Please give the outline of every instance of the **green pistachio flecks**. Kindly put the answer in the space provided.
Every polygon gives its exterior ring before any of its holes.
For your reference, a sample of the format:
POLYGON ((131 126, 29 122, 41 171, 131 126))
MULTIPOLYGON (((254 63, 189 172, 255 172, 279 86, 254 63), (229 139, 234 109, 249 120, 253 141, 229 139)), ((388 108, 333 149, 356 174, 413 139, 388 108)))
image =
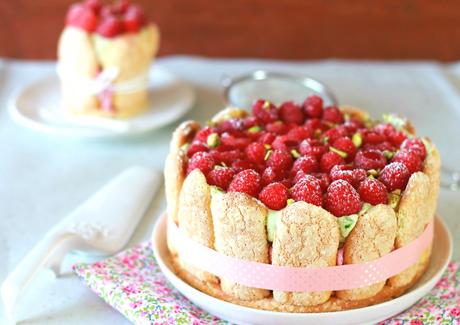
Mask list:
POLYGON ((384 156, 388 159, 392 159, 395 154, 394 152, 388 150, 384 150, 383 153, 384 156))
POLYGON ((291 198, 290 197, 287 201, 287 204, 288 206, 296 202, 295 201, 295 200, 291 198))
POLYGON ((267 161, 271 155, 273 151, 272 150, 268 150, 265 155, 264 160, 267 161))
POLYGON ((359 216, 363 215, 370 210, 371 207, 372 209, 372 205, 366 202, 364 203, 363 204, 363 205, 361 209, 358 213, 359 216))
POLYGON ((256 133, 260 131, 261 131, 261 127, 257 125, 255 126, 254 126, 248 129, 248 132, 251 133, 256 133))
POLYGON ((343 158, 347 158, 348 156, 349 155, 345 152, 331 146, 330 148, 329 146, 329 150, 336 153, 343 158))
POLYGON ((298 158, 301 156, 299 152, 295 149, 294 149, 290 151, 292 152, 291 153, 292 157, 297 159, 298 158))
POLYGON ((270 150, 272 148, 270 144, 264 144, 264 146, 266 150, 270 150))
POLYGON ((213 148, 217 147, 220 143, 220 138, 218 134, 216 133, 211 133, 207 138, 207 143, 208 147, 213 148))
POLYGON ((355 133, 352 137, 352 141, 356 148, 362 147, 361 146, 363 142, 362 135, 358 132, 359 133, 355 133))
POLYGON ((340 242, 342 242, 343 243, 357 223, 359 217, 358 214, 351 214, 353 215, 344 216, 337 218, 337 221, 339 225, 340 233, 340 242))
POLYGON ((401 192, 400 190, 396 190, 388 194, 388 204, 395 210, 397 209, 401 198, 401 192))
POLYGON ((379 171, 374 169, 369 169, 371 170, 367 170, 368 177, 369 176, 375 177, 379 175, 379 171))

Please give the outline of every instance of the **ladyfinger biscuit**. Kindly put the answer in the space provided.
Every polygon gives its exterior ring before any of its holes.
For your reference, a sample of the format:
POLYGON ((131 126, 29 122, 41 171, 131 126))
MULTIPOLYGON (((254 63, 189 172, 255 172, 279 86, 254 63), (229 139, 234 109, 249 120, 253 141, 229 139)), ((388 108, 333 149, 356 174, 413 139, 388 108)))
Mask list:
POLYGON ((435 215, 440 186, 440 172, 441 162, 440 155, 437 149, 433 143, 429 142, 430 146, 430 150, 428 150, 427 156, 425 160, 424 167, 424 173, 429 177, 430 185, 429 195, 428 200, 426 204, 427 211, 426 215, 429 219, 435 215))
POLYGON ((211 121, 214 123, 220 124, 224 121, 235 118, 241 118, 246 116, 247 112, 244 110, 239 108, 233 107, 229 107, 217 113, 217 114, 212 117, 211 121))
MULTIPOLYGON (((219 252, 239 259, 265 263, 269 263, 267 234, 266 227, 267 209, 256 200, 243 193, 232 192, 215 195, 212 199, 211 208, 214 225, 215 241, 215 249, 219 252)), ((224 278, 221 278, 221 288, 223 292, 237 299, 244 300, 256 300, 261 299, 270 295, 270 291, 262 289, 248 287, 235 283, 224 278)))
MULTIPOLYGON (((210 207, 211 200, 210 187, 207 183, 204 174, 198 169, 194 169, 185 179, 180 194, 178 210, 178 219, 179 227, 184 234, 193 240, 208 247, 213 248, 214 244, 213 224, 210 207)), ((217 282, 217 278, 213 275, 207 272, 199 270, 187 263, 179 256, 184 267, 202 281, 217 282)))
MULTIPOLYGON (((430 218, 427 214, 427 202, 429 202, 430 186, 430 181, 427 175, 421 172, 415 172, 410 178, 405 190, 402 195, 397 212, 398 230, 395 242, 395 247, 398 248, 402 247, 414 240, 423 232, 430 218)), ((389 279, 389 285, 396 287, 403 286, 411 281, 415 275, 417 267, 417 263, 395 276, 389 279)))
MULTIPOLYGON (((324 209, 304 202, 296 202, 283 210, 276 224, 276 230, 272 250, 272 264, 280 266, 290 266, 299 267, 314 266, 321 267, 334 266, 336 263, 337 252, 339 243, 339 227, 335 217, 324 209)), ((321 304, 328 300, 331 295, 331 291, 311 292, 289 292, 273 291, 274 298, 277 302, 295 305, 310 306, 321 304)))
MULTIPOLYGON (((379 258, 389 253, 393 248, 397 230, 397 222, 395 212, 390 206, 381 204, 371 208, 371 209, 359 218, 355 226, 346 240, 344 247, 344 264, 356 264, 371 261, 379 258)), ((336 296, 342 299, 353 300, 365 299, 373 296, 379 292, 385 286, 385 280, 373 285, 355 289, 339 291, 336 292, 336 296)))
POLYGON ((170 151, 175 151, 180 149, 184 145, 188 143, 192 140, 196 133, 200 128, 200 124, 197 122, 189 120, 184 122, 179 125, 173 133, 172 139, 170 143, 170 151))

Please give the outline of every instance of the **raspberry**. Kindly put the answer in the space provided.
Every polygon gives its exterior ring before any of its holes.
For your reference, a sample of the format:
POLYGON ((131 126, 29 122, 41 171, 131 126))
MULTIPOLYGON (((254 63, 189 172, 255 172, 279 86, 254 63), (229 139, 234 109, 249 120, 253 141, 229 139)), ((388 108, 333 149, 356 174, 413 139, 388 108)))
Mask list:
POLYGON ((365 129, 367 130, 362 130, 361 133, 363 140, 364 143, 367 144, 378 144, 383 142, 386 140, 385 135, 384 135, 373 130, 369 130, 365 129))
POLYGON ((402 131, 395 131, 389 135, 388 138, 389 142, 394 146, 399 148, 404 141, 407 138, 405 133, 402 131))
POLYGON ((288 131, 288 126, 284 123, 281 121, 277 121, 275 122, 266 124, 265 127, 266 131, 270 132, 277 135, 283 135, 287 133, 288 131))
POLYGON ((363 169, 367 170, 374 169, 381 169, 385 166, 387 161, 385 157, 381 151, 372 149, 362 150, 357 153, 354 160, 356 166, 363 169))
POLYGON ((146 20, 143 12, 139 5, 130 5, 127 9, 124 18, 124 26, 126 31, 128 32, 132 32, 137 33, 145 23, 146 20))
POLYGON ((423 163, 420 157, 414 151, 402 150, 401 150, 393 157, 392 162, 398 162, 402 163, 407 167, 411 174, 422 170, 423 166, 423 163))
POLYGON ((359 195, 352 185, 347 182, 343 180, 337 180, 332 182, 329 186, 327 190, 325 202, 325 206, 328 211, 337 217, 354 214, 360 211, 362 206, 362 203, 359 195))
POLYGON ((207 175, 207 181, 209 185, 214 185, 219 187, 224 190, 228 190, 227 189, 235 174, 235 173, 231 168, 227 168, 225 167, 223 168, 216 168, 210 171, 207 175))
POLYGON ((300 107, 293 102, 289 101, 284 103, 280 106, 279 113, 279 115, 282 121, 286 123, 291 123, 299 125, 303 123, 304 119, 304 115, 300 107))
POLYGON ((385 185, 378 180, 370 178, 367 178, 359 184, 358 192, 362 200, 373 205, 383 204, 387 204, 388 200, 388 194, 385 185))
POLYGON ((354 156, 356 155, 357 149, 350 138, 346 137, 341 137, 334 141, 332 145, 335 148, 347 154, 347 159, 352 160, 353 160, 354 156))
POLYGON ((311 95, 305 100, 303 106, 305 114, 310 118, 321 118, 321 117, 323 113, 323 102, 322 98, 316 95, 311 95))
POLYGON ((220 139, 222 143, 223 144, 227 146, 239 149, 244 149, 250 144, 251 140, 247 138, 239 138, 226 132, 221 135, 220 139))
POLYGON ((280 181, 280 183, 281 183, 287 188, 291 188, 293 185, 293 179, 291 178, 286 178, 280 181))
POLYGON ((197 152, 190 158, 188 164, 187 173, 189 173, 193 170, 197 168, 201 170, 205 175, 210 171, 213 169, 215 162, 211 154, 206 152, 197 152))
POLYGON ((295 161, 292 170, 294 174, 295 176, 299 170, 306 174, 308 174, 319 171, 319 165, 318 161, 314 156, 308 155, 306 156, 302 156, 295 161))
POLYGON ((293 159, 290 153, 284 150, 274 150, 269 157, 267 162, 267 166, 272 167, 274 171, 281 171, 290 170, 291 167, 293 162, 293 159))
POLYGON ((321 135, 321 138, 322 140, 331 144, 335 142, 338 139, 342 137, 347 136, 347 133, 345 128, 336 127, 331 129, 330 129, 325 132, 321 135))
POLYGON ((324 109, 323 116, 322 115, 323 120, 336 124, 342 124, 344 121, 343 115, 338 108, 339 107, 333 106, 329 106, 324 109))
POLYGON ((268 167, 262 172, 261 180, 262 184, 262 186, 266 186, 274 182, 276 182, 280 181, 284 178, 285 174, 282 170, 278 172, 273 169, 274 168, 268 167))
POLYGON ((333 166, 338 165, 345 164, 345 160, 341 156, 334 152, 327 152, 321 157, 320 164, 320 168, 322 172, 329 173, 333 166))
POLYGON ((204 144, 200 142, 196 141, 193 141, 190 145, 187 151, 187 155, 189 158, 193 156, 195 153, 200 152, 206 152, 208 151, 208 147, 204 144))
POLYGON ((410 139, 406 139, 401 145, 401 149, 404 149, 415 152, 420 157, 422 161, 424 161, 427 153, 426 154, 426 149, 424 144, 422 140, 418 138, 412 138, 410 139))
POLYGON ((324 122, 319 119, 313 118, 315 119, 310 119, 306 121, 305 126, 309 128, 314 132, 319 131, 324 132, 328 130, 329 128, 324 122))
POLYGON ((91 32, 95 30, 97 26, 97 17, 95 12, 90 8, 84 5, 80 4, 73 4, 69 9, 66 16, 66 24, 71 26, 78 27, 86 31, 91 32))
POLYGON ((226 120, 219 124, 217 128, 220 133, 222 133, 226 132, 232 134, 239 133, 245 130, 244 120, 240 119, 229 119, 231 120, 226 120))
POLYGON ((214 159, 216 163, 223 163, 227 165, 230 165, 235 161, 242 158, 243 155, 242 155, 241 151, 237 150, 233 150, 225 151, 221 152, 221 151, 216 150, 211 152, 211 154, 214 159))
POLYGON ((108 38, 111 38, 123 33, 124 29, 124 25, 120 19, 114 16, 110 16, 105 18, 101 21, 97 27, 96 32, 101 35, 108 38))
POLYGON ((234 171, 237 172, 237 173, 247 169, 255 169, 255 165, 250 162, 246 160, 235 160, 231 165, 234 171))
POLYGON ((287 205, 287 201, 289 193, 287 188, 283 184, 279 183, 272 183, 263 188, 259 195, 259 199, 269 208, 275 210, 281 210, 287 205))
POLYGON ((316 157, 318 159, 329 150, 328 147, 318 140, 314 139, 307 139, 303 141, 302 141, 299 146, 299 150, 302 155, 312 155, 316 157))
POLYGON ((278 119, 278 111, 275 105, 272 103, 268 101, 262 99, 258 99, 253 103, 252 108, 253 114, 258 120, 264 124, 266 124, 277 121, 278 119))
POLYGON ((99 0, 85 0, 83 3, 85 7, 90 9, 97 15, 101 9, 102 6, 99 0))
POLYGON ((312 130, 307 127, 303 126, 299 126, 292 129, 287 133, 287 138, 292 141, 300 142, 305 139, 314 137, 313 136, 313 134, 312 130))
POLYGON ((291 194, 295 201, 304 201, 311 204, 318 206, 322 206, 322 191, 320 181, 316 178, 310 175, 306 175, 299 180, 298 180, 291 190, 291 194))
POLYGON ((375 131, 385 136, 385 137, 389 137, 391 133, 395 132, 396 130, 392 124, 388 123, 380 123, 374 127, 374 131, 375 131))
POLYGON ((366 143, 363 147, 362 146, 363 150, 368 150, 370 149, 375 150, 382 151, 382 152, 386 150, 389 151, 394 151, 395 149, 391 143, 387 141, 385 141, 378 144, 374 144, 366 143))
POLYGON ((290 148, 296 146, 297 144, 297 142, 289 139, 287 135, 283 135, 281 136, 277 136, 271 145, 273 149, 288 151, 289 151, 290 148))
POLYGON ((321 188, 323 192, 326 191, 331 182, 329 175, 325 173, 313 173, 312 175, 320 181, 321 188))
POLYGON ((351 120, 346 121, 343 125, 346 129, 348 133, 353 134, 359 129, 364 127, 363 123, 360 121, 355 119, 351 119, 351 120))
POLYGON ((264 144, 272 144, 276 137, 276 136, 272 134, 267 132, 268 133, 264 133, 259 137, 258 142, 264 144))
POLYGON ((260 178, 259 174, 255 171, 251 169, 247 169, 240 172, 234 177, 229 186, 228 189, 229 192, 238 192, 245 193, 256 198, 260 189, 260 178))
POLYGON ((119 14, 125 13, 128 9, 130 6, 130 1, 128 0, 118 0, 114 5, 114 11, 119 14))
POLYGON ((264 159, 266 151, 264 145, 260 143, 251 143, 246 149, 245 151, 247 159, 251 162, 256 163, 264 163, 264 159))
POLYGON ((409 179, 411 175, 409 169, 403 164, 399 162, 392 162, 383 169, 380 174, 379 179, 386 187, 389 192, 399 189, 403 190, 406 186, 409 179))
POLYGON ((208 136, 212 134, 212 133, 216 133, 218 131, 214 128, 208 127, 204 127, 206 128, 203 128, 196 133, 195 138, 194 140, 206 143, 207 141, 208 136))
POLYGON ((352 186, 357 187, 360 183, 360 182, 366 178, 367 174, 365 170, 360 168, 356 169, 349 165, 335 165, 331 170, 329 175, 332 181, 340 179, 344 180, 350 183, 352 186))

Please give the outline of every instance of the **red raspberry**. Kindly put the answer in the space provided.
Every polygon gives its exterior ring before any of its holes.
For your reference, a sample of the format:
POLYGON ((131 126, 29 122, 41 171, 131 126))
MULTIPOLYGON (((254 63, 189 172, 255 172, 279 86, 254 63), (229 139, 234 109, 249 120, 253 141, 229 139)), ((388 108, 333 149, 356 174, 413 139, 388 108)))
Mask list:
POLYGON ((300 107, 293 102, 289 101, 284 103, 280 106, 279 113, 281 120, 285 122, 286 123, 291 123, 296 124, 298 125, 303 124, 304 119, 304 115, 300 107))
POLYGON ((405 133, 402 131, 395 131, 389 135, 388 138, 389 142, 394 146, 399 148, 404 141, 407 138, 405 133))
POLYGON ((322 120, 314 118, 315 119, 310 119, 305 122, 305 126, 309 128, 314 132, 318 131, 324 132, 328 130, 329 128, 329 126, 322 121, 322 120))
POLYGON ((280 183, 282 183, 285 187, 289 189, 290 188, 292 187, 294 183, 293 184, 293 179, 291 178, 286 178, 280 181, 280 183))
POLYGON ((359 129, 364 127, 363 123, 361 121, 353 119, 349 120, 344 123, 344 126, 349 134, 353 134, 357 132, 358 130, 359 129))
POLYGON ((223 144, 227 146, 243 150, 244 149, 250 144, 251 140, 248 138, 239 138, 226 132, 221 135, 220 139, 222 143, 223 144))
POLYGON ((205 143, 207 142, 208 136, 212 134, 212 133, 216 133, 218 131, 214 128, 208 127, 204 127, 206 128, 203 128, 196 133, 195 138, 194 140, 199 141, 205 143))
POLYGON ((328 174, 324 173, 313 173, 312 176, 316 177, 320 182, 321 188, 323 192, 326 191, 331 182, 331 180, 328 174))
POLYGON ((314 139, 307 139, 303 141, 302 141, 299 146, 299 150, 302 155, 312 155, 316 157, 318 159, 329 150, 328 147, 318 140, 314 139))
POLYGON ((359 195, 352 185, 347 182, 343 180, 337 180, 332 182, 329 186, 327 190, 325 204, 326 210, 338 217, 346 215, 354 214, 360 211, 362 207, 362 203, 359 195))
POLYGON ((144 14, 140 6, 136 5, 130 5, 127 9, 125 14, 124 17, 124 26, 126 31, 128 32, 132 32, 137 33, 145 24, 146 19, 144 14))
POLYGON ((101 9, 102 6, 99 0, 85 0, 83 3, 85 7, 90 9, 97 15, 101 9))
POLYGON ((247 159, 251 162, 256 163, 264 163, 264 159, 266 152, 264 145, 260 143, 251 143, 246 149, 245 151, 247 159))
POLYGON ((201 170, 205 175, 210 171, 212 170, 215 164, 215 162, 211 154, 206 152, 197 152, 190 158, 188 164, 187 173, 189 173, 193 170, 197 168, 201 170))
POLYGON ((292 170, 294 174, 295 176, 299 170, 307 174, 313 173, 319 171, 319 165, 318 161, 314 156, 308 155, 306 156, 302 156, 295 161, 292 170))
POLYGON ((399 189, 403 190, 406 186, 409 179, 411 175, 409 169, 403 164, 399 162, 392 162, 383 169, 380 174, 379 179, 386 187, 389 192, 399 189))
POLYGON ((359 184, 358 192, 362 200, 373 205, 384 204, 388 204, 388 194, 385 185, 378 180, 370 178, 367 178, 359 184))
POLYGON ((385 167, 387 161, 385 157, 381 151, 372 149, 367 150, 362 150, 357 153, 354 160, 356 166, 363 169, 367 170, 374 169, 381 169, 385 167))
POLYGON ((274 104, 268 101, 262 99, 258 99, 253 103, 252 108, 253 114, 258 120, 264 124, 266 124, 277 121, 278 119, 278 110, 274 104))
POLYGON ((345 164, 345 160, 341 156, 334 152, 327 152, 321 157, 320 164, 320 168, 322 172, 329 173, 333 166, 345 164))
POLYGON ((311 204, 318 206, 322 206, 322 191, 320 181, 316 178, 310 175, 305 175, 295 184, 291 190, 291 194, 295 201, 304 201, 311 204))
POLYGON ((422 140, 418 138, 410 138, 410 139, 403 140, 405 141, 401 144, 401 149, 405 149, 406 150, 415 152, 420 157, 422 161, 424 161, 426 156, 427 155, 425 146, 422 140))
POLYGON ((278 172, 273 169, 274 168, 268 167, 262 172, 261 180, 262 184, 262 186, 266 186, 271 183, 280 181, 284 178, 285 174, 282 170, 278 172))
POLYGON ((365 179, 367 175, 366 170, 359 168, 355 169, 349 165, 335 165, 331 170, 329 175, 332 181, 340 179, 344 180, 350 183, 352 186, 357 187, 361 181, 365 179))
POLYGON ((270 132, 277 135, 283 135, 287 133, 288 131, 288 126, 284 123, 281 121, 274 121, 276 122, 266 124, 265 127, 266 131, 270 132))
POLYGON ((96 32, 101 35, 108 38, 111 38, 123 33, 124 29, 124 25, 120 19, 114 16, 110 16, 103 19, 102 20, 97 27, 96 32))
POLYGON ((256 117, 252 115, 251 115, 244 118, 243 119, 243 124, 246 129, 248 129, 252 127, 257 125, 257 121, 258 122, 256 117))
POLYGON ((378 144, 373 144, 367 143, 361 148, 364 150, 377 150, 382 152, 386 150, 389 151, 394 151, 395 149, 391 143, 387 141, 385 141, 378 144))
POLYGON ((240 172, 234 177, 229 186, 228 189, 229 192, 238 192, 245 193, 251 196, 256 197, 258 196, 260 188, 260 178, 259 174, 255 171, 251 169, 247 169, 240 172))
POLYGON ((235 160, 231 165, 234 171, 237 172, 237 173, 247 169, 254 169, 256 168, 254 164, 246 160, 235 160))
POLYGON ((90 8, 84 5, 80 4, 73 4, 69 9, 66 16, 66 25, 77 27, 83 29, 88 32, 91 32, 95 30, 97 26, 97 17, 95 12, 90 8))
POLYGON ((334 141, 332 145, 335 148, 347 154, 347 160, 353 160, 354 156, 356 155, 357 149, 350 138, 346 137, 341 137, 334 141))
POLYGON ((295 147, 297 144, 297 142, 289 139, 287 135, 283 135, 281 136, 277 136, 271 145, 273 149, 288 151, 289 151, 291 147, 295 147))
POLYGON ((276 137, 276 136, 272 134, 267 132, 268 133, 263 133, 258 140, 258 142, 263 144, 267 144, 271 145, 275 139, 276 137))
POLYGON ((217 126, 218 133, 222 133, 226 132, 231 134, 235 134, 240 133, 245 130, 244 120, 240 119, 230 119, 224 121, 217 126))
POLYGON ((321 138, 322 140, 331 144, 335 142, 338 139, 342 137, 347 136, 347 133, 346 128, 342 127, 337 127, 330 129, 325 132, 321 135, 321 138))
POLYGON ((362 135, 363 141, 366 144, 378 144, 384 142, 386 139, 385 135, 384 135, 373 130, 369 130, 368 129, 360 131, 361 135, 362 135))
POLYGON ((275 210, 281 210, 287 205, 287 201, 289 193, 287 188, 283 184, 279 183, 272 183, 263 188, 259 195, 259 199, 269 208, 275 210))
POLYGON ((216 168, 210 171, 207 175, 207 181, 209 185, 214 185, 219 187, 224 190, 228 190, 227 189, 235 174, 235 172, 230 168, 225 167, 223 168, 216 168))
POLYGON ((422 170, 423 166, 423 163, 420 157, 414 151, 402 150, 401 150, 393 157, 392 162, 399 162, 404 164, 409 170, 411 174, 422 170))
POLYGON ((212 156, 217 164, 222 163, 223 163, 229 166, 235 161, 242 158, 243 154, 238 150, 220 151, 216 150, 211 152, 212 156))
POLYGON ((293 163, 293 159, 290 153, 284 150, 274 150, 269 157, 267 162, 267 166, 272 167, 274 171, 278 171, 276 172, 290 170, 291 167, 293 163))
POLYGON ((206 152, 208 151, 208 147, 204 144, 200 142, 196 141, 193 141, 190 145, 187 151, 187 155, 189 158, 193 156, 195 153, 200 152, 206 152))
POLYGON ((310 118, 321 118, 321 117, 323 113, 323 102, 322 98, 316 95, 311 95, 305 100, 303 106, 305 114, 310 118))
POLYGON ((375 131, 385 136, 385 137, 389 137, 390 134, 396 131, 396 130, 392 124, 388 123, 380 123, 374 127, 374 131, 375 131))
POLYGON ((287 138, 292 141, 294 141, 300 143, 302 140, 313 137, 313 133, 311 129, 307 127, 303 126, 299 126, 292 129, 287 133, 287 138))
POLYGON ((339 109, 335 106, 329 106, 324 109, 323 116, 323 120, 336 124, 342 124, 344 121, 343 115, 339 109))

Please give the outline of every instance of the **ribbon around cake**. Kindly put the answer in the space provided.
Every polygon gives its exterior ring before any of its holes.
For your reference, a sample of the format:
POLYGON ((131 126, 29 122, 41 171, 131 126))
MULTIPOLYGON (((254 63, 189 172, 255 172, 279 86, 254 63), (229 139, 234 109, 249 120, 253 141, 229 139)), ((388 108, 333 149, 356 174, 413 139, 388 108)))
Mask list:
POLYGON ((62 64, 57 64, 57 73, 61 80, 69 84, 73 84, 74 90, 88 96, 101 94, 107 91, 114 93, 129 93, 141 91, 149 87, 149 72, 148 70, 131 79, 122 82, 114 83, 120 72, 118 68, 112 67, 105 69, 94 78, 88 78, 76 75, 72 70, 62 64))
POLYGON ((403 271, 418 261, 420 256, 433 240, 434 222, 430 222, 420 236, 405 246, 401 247, 378 259, 364 263, 327 267, 294 267, 280 266, 244 260, 225 255, 194 241, 184 234, 172 220, 168 217, 168 236, 172 236, 172 239, 181 258, 195 267, 226 279, 246 286, 268 290, 302 292, 348 290, 368 286, 387 279, 403 271))

